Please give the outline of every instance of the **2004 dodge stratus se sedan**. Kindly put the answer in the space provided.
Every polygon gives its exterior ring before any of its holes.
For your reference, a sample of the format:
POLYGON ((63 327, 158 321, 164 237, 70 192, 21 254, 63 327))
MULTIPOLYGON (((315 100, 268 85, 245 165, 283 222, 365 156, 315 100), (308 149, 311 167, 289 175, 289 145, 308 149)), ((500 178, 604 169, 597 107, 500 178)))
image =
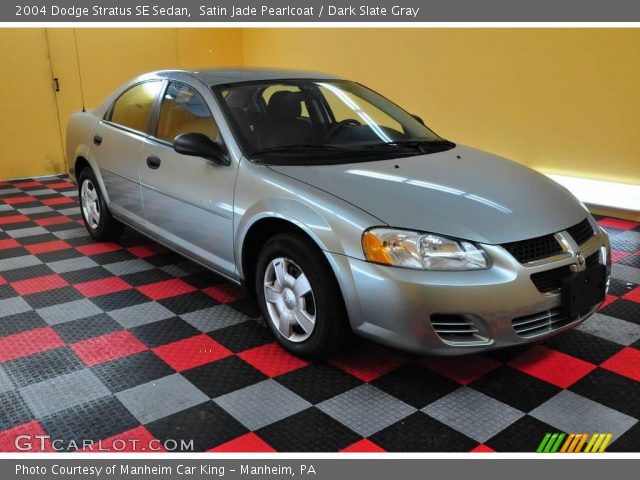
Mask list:
POLYGON ((246 288, 254 295, 271 330, 283 347, 294 354, 317 358, 335 351, 352 332, 415 353, 460 354, 530 342, 579 324, 602 304, 608 284, 610 261, 608 238, 581 203, 551 179, 515 163, 441 138, 424 125, 422 120, 358 83, 316 73, 286 71, 212 70, 208 71, 163 71, 143 75, 122 86, 94 110, 73 114, 68 129, 67 156, 72 177, 78 183, 83 219, 94 239, 114 238, 126 224, 246 288))

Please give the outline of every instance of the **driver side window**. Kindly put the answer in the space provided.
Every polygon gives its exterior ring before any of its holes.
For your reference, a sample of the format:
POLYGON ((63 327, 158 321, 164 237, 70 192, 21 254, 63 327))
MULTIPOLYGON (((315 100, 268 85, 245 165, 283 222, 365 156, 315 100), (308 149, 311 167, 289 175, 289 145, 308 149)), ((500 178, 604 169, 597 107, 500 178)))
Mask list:
POLYGON ((200 133, 206 135, 213 141, 218 141, 219 131, 210 111, 203 98, 193 89, 185 85, 171 82, 167 88, 163 98, 159 116, 156 137, 172 143, 177 136, 184 133, 200 133))
POLYGON ((336 123, 350 119, 356 120, 363 125, 371 123, 371 121, 380 126, 386 127, 401 133, 405 133, 402 125, 387 114, 362 98, 344 90, 334 90, 325 86, 320 86, 320 90, 333 114, 336 123))

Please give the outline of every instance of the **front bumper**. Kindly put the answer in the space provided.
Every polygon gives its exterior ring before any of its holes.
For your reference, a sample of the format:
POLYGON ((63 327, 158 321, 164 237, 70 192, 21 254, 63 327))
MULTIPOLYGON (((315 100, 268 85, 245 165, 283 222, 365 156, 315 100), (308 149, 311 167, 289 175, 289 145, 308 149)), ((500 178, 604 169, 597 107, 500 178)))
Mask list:
MULTIPOLYGON (((503 248, 496 245, 482 245, 494 262, 488 270, 457 272, 435 272, 384 266, 341 255, 327 254, 337 274, 353 330, 360 335, 390 346, 421 354, 459 355, 533 342, 576 326, 598 309, 599 305, 575 319, 562 318, 560 313, 561 297, 559 292, 541 293, 531 279, 531 274, 577 264, 576 256, 568 254, 528 266, 522 265, 503 248)), ((579 247, 583 255, 607 266, 607 283, 610 267, 610 249, 606 233, 598 227, 596 234, 579 247)))

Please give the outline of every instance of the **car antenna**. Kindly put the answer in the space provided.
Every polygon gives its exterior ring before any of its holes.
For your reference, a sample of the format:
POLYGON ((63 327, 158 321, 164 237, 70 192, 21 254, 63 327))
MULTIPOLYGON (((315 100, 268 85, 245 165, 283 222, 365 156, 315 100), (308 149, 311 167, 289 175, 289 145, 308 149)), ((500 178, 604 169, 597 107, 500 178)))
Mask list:
POLYGON ((84 96, 82 76, 80 66, 80 61, 78 49, 78 44, 77 39, 76 30, 74 27, 73 32, 77 66, 79 81, 79 85, 80 89, 81 97, 82 112, 86 112, 84 100, 84 96))

